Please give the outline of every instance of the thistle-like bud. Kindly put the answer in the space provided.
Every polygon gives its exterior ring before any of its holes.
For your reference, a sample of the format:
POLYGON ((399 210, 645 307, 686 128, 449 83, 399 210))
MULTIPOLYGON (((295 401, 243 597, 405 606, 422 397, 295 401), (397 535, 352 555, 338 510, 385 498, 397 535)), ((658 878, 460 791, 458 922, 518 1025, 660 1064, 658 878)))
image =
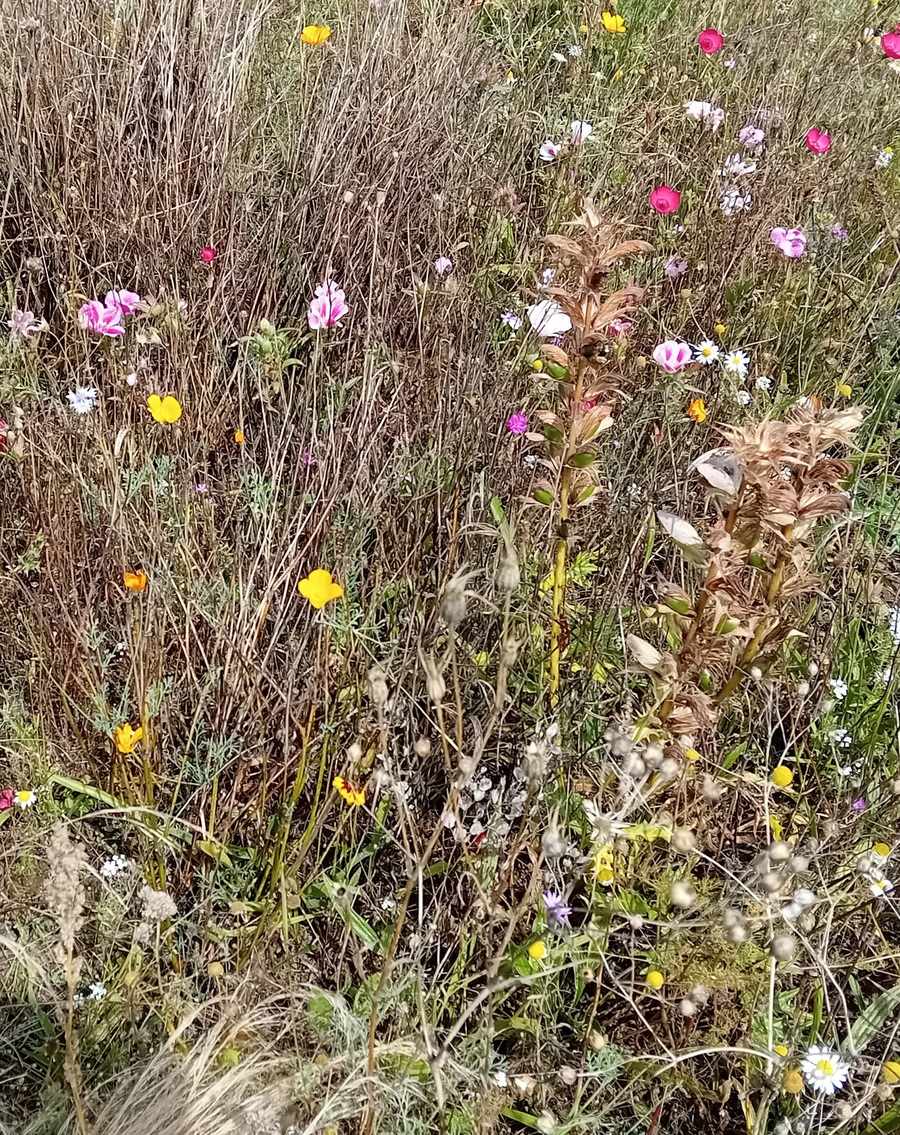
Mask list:
POLYGON ((439 605, 439 615, 449 628, 454 629, 466 618, 467 611, 466 582, 469 577, 461 571, 455 574, 447 583, 442 594, 439 605))
POLYGON ((440 670, 433 658, 423 657, 422 662, 426 678, 426 686, 429 697, 434 705, 441 705, 446 694, 446 685, 440 670))
POLYGON ((512 594, 519 586, 521 578, 519 563, 514 550, 511 546, 506 545, 494 578, 495 588, 503 594, 512 594))

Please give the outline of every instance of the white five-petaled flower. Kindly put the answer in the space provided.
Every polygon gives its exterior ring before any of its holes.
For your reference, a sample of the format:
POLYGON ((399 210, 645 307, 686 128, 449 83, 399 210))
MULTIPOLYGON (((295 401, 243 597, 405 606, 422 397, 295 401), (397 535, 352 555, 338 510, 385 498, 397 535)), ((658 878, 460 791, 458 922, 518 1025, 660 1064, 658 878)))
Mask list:
POLYGON ((576 120, 571 122, 571 140, 573 145, 579 146, 586 142, 593 132, 593 126, 589 123, 585 121, 576 120))
POLYGON ((541 145, 539 149, 539 157, 544 161, 550 163, 554 162, 559 155, 559 145, 550 139, 546 139, 541 145))
POLYGON ((543 337, 553 337, 564 334, 570 330, 572 325, 569 317, 555 300, 547 299, 531 306, 527 310, 529 321, 533 330, 543 337))
POLYGON ((744 351, 738 350, 729 352, 724 358, 723 364, 726 371, 737 375, 741 378, 745 378, 749 370, 751 359, 744 351))
POLYGON ((74 413, 84 415, 91 413, 95 408, 99 392, 93 387, 86 387, 78 385, 75 389, 67 393, 67 399, 74 413))
POLYGON ((844 1086, 850 1070, 850 1065, 838 1052, 823 1046, 811 1045, 801 1061, 801 1071, 808 1086, 821 1093, 831 1095, 844 1086))
POLYGON ((694 346, 695 360, 702 365, 712 365, 719 357, 719 346, 712 341, 706 340, 694 346))
POLYGON ((685 114, 688 119, 705 123, 714 133, 721 126, 725 118, 725 111, 709 102, 698 100, 689 100, 684 103, 685 114))
POLYGON ((443 277, 449 274, 454 267, 452 259, 445 255, 440 255, 434 262, 433 266, 436 273, 439 277, 443 277))
POLYGON ((23 809, 33 806, 37 798, 37 793, 32 790, 20 790, 15 793, 14 797, 14 801, 17 806, 23 809))
POLYGON ((752 203, 753 198, 752 193, 749 192, 742 194, 739 189, 732 187, 725 191, 720 200, 720 208, 726 216, 731 216, 739 212, 749 209, 752 203))

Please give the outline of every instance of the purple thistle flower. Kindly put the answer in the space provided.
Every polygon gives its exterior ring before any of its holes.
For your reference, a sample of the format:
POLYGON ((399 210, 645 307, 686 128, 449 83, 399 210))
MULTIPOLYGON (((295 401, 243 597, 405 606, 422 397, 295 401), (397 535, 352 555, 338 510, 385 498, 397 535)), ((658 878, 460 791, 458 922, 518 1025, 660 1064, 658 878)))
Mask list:
POLYGON ((519 412, 512 415, 507 421, 507 427, 510 432, 515 435, 522 435, 526 433, 528 429, 528 417, 523 413, 519 412))
POLYGON ((542 900, 548 915, 548 920, 551 926, 560 925, 569 925, 569 919, 572 913, 572 908, 566 902, 563 896, 557 892, 549 890, 543 893, 542 900))

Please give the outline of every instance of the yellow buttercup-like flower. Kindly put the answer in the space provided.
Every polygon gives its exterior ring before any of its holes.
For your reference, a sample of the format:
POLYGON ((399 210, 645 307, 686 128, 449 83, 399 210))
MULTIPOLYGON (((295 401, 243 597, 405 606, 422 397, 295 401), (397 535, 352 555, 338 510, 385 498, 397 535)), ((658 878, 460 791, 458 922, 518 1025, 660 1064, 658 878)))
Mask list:
POLYGON ((784 788, 790 785, 794 776, 793 770, 784 765, 780 765, 773 770, 771 777, 772 783, 779 788, 784 788))
POLYGON ((364 788, 349 780, 339 775, 333 779, 333 786, 339 794, 346 802, 352 806, 359 807, 363 805, 365 801, 365 792, 364 788))
POLYGON ((298 582, 298 590, 310 603, 315 609, 322 609, 327 603, 344 595, 344 590, 342 586, 334 581, 330 572, 323 569, 315 569, 305 578, 298 582))
POLYGON ((135 747, 141 740, 143 736, 143 727, 133 728, 127 721, 116 728, 114 737, 116 746, 119 752, 123 754, 133 754, 135 747))
POLYGON ((135 572, 125 571, 123 574, 123 580, 125 588, 131 591, 140 592, 144 591, 147 585, 148 579, 147 575, 143 571, 135 572))
POLYGON ((626 32, 626 26, 623 17, 615 13, 606 11, 602 13, 601 19, 604 28, 608 33, 618 34, 626 32))
POLYGON ((147 407, 154 420, 161 423, 172 424, 178 421, 182 415, 182 407, 180 403, 175 397, 168 395, 162 398, 157 394, 151 394, 147 400, 147 407))
POLYGON ((301 35, 301 39, 304 44, 313 46, 317 46, 325 42, 331 36, 331 31, 329 27, 324 25, 308 25, 303 28, 301 35))
POLYGON ((546 954, 546 949, 545 945, 542 941, 538 940, 529 945, 527 952, 532 960, 540 961, 546 954))

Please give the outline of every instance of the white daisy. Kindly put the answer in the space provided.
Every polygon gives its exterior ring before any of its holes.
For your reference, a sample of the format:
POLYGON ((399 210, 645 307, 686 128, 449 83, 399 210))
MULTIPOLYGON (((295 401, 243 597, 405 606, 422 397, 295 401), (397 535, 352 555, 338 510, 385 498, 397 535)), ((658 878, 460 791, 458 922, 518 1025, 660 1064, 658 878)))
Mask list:
POLYGON ((751 360, 749 355, 740 350, 730 351, 724 358, 723 364, 726 371, 737 375, 741 378, 745 378, 748 372, 751 360))
POLYGON ((698 344, 694 347, 695 357, 696 361, 702 365, 709 365, 715 362, 719 357, 719 349, 718 345, 708 339, 698 344))
POLYGON ((74 390, 68 392, 67 398, 71 408, 76 414, 85 415, 91 413, 95 408, 98 396, 98 390, 92 387, 76 386, 74 390))
POLYGON ((807 1085, 815 1090, 828 1095, 833 1095, 837 1089, 842 1088, 845 1083, 851 1066, 835 1051, 822 1046, 811 1045, 801 1062, 801 1070, 807 1085))
POLYGON ((583 56, 583 50, 581 46, 576 44, 572 44, 567 47, 567 52, 570 57, 577 58, 583 56))
POLYGON ((23 809, 28 808, 34 805, 37 799, 37 793, 32 790, 20 790, 14 794, 14 801, 17 806, 23 809))
POLYGON ((893 160, 894 156, 894 150, 890 147, 886 147, 877 154, 875 158, 875 164, 877 168, 887 168, 893 160))

